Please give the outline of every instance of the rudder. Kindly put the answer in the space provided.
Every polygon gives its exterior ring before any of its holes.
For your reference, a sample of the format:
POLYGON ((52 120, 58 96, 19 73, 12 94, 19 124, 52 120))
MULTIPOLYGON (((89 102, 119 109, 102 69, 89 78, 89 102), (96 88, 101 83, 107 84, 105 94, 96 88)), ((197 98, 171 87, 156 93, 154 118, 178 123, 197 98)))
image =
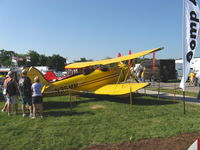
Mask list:
POLYGON ((27 71, 27 75, 31 80, 32 83, 34 83, 34 79, 37 75, 39 77, 41 84, 47 86, 49 83, 44 77, 42 73, 37 69, 34 67, 28 67, 30 68, 25 68, 27 71))

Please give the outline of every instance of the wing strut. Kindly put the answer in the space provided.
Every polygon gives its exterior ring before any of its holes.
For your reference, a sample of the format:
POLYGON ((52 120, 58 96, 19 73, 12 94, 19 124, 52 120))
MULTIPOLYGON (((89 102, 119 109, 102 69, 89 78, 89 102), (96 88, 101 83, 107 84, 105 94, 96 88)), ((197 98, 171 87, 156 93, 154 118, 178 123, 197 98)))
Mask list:
POLYGON ((131 63, 131 65, 130 65, 125 77, 124 82, 125 83, 127 79, 129 74, 130 74, 130 67, 133 66, 134 62, 133 60, 131 63))
POLYGON ((122 76, 125 65, 126 64, 121 63, 123 64, 120 64, 121 69, 120 73, 118 77, 117 83, 115 84, 119 84, 121 77, 122 76))

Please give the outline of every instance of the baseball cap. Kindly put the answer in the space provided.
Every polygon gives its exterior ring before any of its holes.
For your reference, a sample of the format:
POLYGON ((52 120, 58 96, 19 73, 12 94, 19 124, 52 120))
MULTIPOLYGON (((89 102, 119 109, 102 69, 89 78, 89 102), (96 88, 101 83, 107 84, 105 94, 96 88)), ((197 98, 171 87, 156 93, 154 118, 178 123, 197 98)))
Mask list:
POLYGON ((8 74, 9 77, 13 77, 14 76, 14 72, 13 71, 9 71, 8 74))

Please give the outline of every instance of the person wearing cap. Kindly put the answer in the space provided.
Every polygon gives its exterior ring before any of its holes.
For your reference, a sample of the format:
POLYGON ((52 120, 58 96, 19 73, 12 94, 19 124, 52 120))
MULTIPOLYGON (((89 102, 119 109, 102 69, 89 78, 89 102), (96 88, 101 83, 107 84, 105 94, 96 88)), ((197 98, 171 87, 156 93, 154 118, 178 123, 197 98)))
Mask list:
POLYGON ((18 114, 18 94, 17 96, 18 90, 17 83, 14 78, 15 75, 13 71, 10 71, 8 74, 9 77, 6 80, 5 86, 6 90, 6 95, 7 101, 8 105, 7 103, 8 116, 12 115, 11 114, 11 105, 14 105, 15 113, 18 114))
POLYGON ((22 76, 19 80, 19 90, 21 98, 22 104, 22 109, 23 117, 27 116, 26 115, 26 104, 28 104, 29 105, 30 117, 32 117, 33 110, 32 105, 32 97, 31 84, 32 84, 30 79, 31 78, 27 77, 27 72, 26 70, 22 70, 22 76))
POLYGON ((7 111, 8 101, 7 103, 6 93, 7 83, 11 80, 7 78, 10 77, 7 75, 9 74, 7 74, 3 84, 3 96, 6 102, 3 107, 2 110, 2 112, 6 112, 7 111))
POLYGON ((195 75, 194 71, 191 71, 189 74, 189 78, 190 80, 189 85, 194 86, 194 85, 195 81, 194 83, 195 79, 195 75))
POLYGON ((37 114, 36 110, 39 110, 39 112, 38 112, 41 118, 44 116, 42 116, 43 110, 43 96, 41 92, 42 88, 42 83, 41 85, 40 80, 38 76, 37 75, 34 79, 35 84, 34 82, 32 85, 32 89, 33 93, 32 95, 33 111, 33 115, 32 119, 35 119, 36 117, 36 112, 37 114))

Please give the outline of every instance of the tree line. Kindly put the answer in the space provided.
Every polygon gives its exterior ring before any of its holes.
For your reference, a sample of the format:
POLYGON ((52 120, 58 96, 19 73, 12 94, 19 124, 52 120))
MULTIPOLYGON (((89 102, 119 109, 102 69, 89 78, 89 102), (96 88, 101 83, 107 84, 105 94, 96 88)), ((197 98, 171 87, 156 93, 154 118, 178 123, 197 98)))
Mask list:
POLYGON ((28 66, 26 67, 33 66, 47 66, 51 69, 54 69, 58 71, 63 71, 66 64, 66 58, 63 57, 57 54, 53 54, 52 56, 45 56, 44 54, 40 54, 33 50, 29 50, 27 54, 19 54, 13 51, 1 49, 3 50, 0 50, 0 67, 5 66, 9 67, 16 66, 16 64, 12 62, 14 58, 17 62, 17 66, 21 67, 22 66, 28 66))
MULTIPOLYGON (((28 66, 26 67, 35 66, 47 66, 51 69, 54 69, 58 71, 64 71, 64 68, 66 64, 66 58, 63 57, 57 54, 53 54, 52 56, 45 56, 44 54, 40 54, 33 50, 29 50, 27 54, 19 54, 15 52, 14 51, 1 49, 0 52, 0 67, 4 66, 11 67, 16 66, 16 64, 12 62, 12 58, 15 57, 20 58, 17 62, 17 66, 21 67, 22 66, 28 66)), ((135 63, 140 63, 149 58, 137 58, 136 60, 135 58, 135 63)), ((88 60, 84 57, 79 60, 73 61, 76 62, 83 62, 92 61, 92 59, 88 60)), ((111 58, 109 57, 105 58, 107 59, 111 58)))

